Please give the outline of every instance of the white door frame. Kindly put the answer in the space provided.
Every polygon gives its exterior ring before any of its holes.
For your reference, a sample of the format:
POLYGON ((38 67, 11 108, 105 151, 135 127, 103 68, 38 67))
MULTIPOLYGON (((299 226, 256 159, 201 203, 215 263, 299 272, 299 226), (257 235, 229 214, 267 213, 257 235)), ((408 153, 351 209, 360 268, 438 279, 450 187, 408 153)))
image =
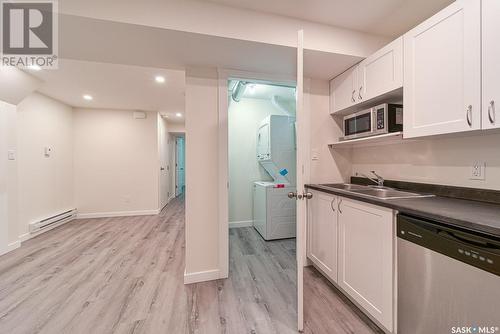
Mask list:
POLYGON ((174 191, 174 197, 178 196, 177 192, 178 188, 178 177, 177 173, 178 161, 178 141, 179 137, 184 139, 184 144, 183 142, 184 148, 184 187, 185 185, 185 175, 186 171, 185 160, 185 135, 176 134, 174 137, 174 152, 175 150, 174 157, 174 165, 175 163, 174 170, 174 191))
POLYGON ((218 189, 219 207, 218 211, 219 223, 219 258, 220 278, 227 278, 229 271, 229 214, 228 191, 229 180, 228 157, 228 101, 229 97, 228 90, 228 80, 233 79, 237 79, 250 80, 256 82, 268 83, 270 82, 293 86, 296 86, 296 82, 295 77, 291 76, 242 71, 234 70, 218 69, 218 101, 219 135, 218 142, 219 146, 218 155, 218 164, 219 168, 218 181, 218 189))
MULTIPOLYGON (((218 171, 218 190, 219 206, 218 210, 219 228, 219 260, 220 278, 227 278, 229 273, 229 218, 228 187, 229 183, 228 156, 228 109, 229 105, 228 80, 233 78, 265 83, 273 82, 297 87, 297 100, 306 98, 301 107, 298 102, 297 108, 304 108, 304 105, 308 105, 307 96, 299 91, 299 83, 303 90, 304 83, 302 79, 295 76, 222 69, 218 69, 218 119, 219 123, 218 134, 218 171)), ((309 177, 309 113, 302 113, 306 115, 299 126, 299 130, 302 134, 301 139, 302 157, 296 156, 302 159, 302 168, 297 170, 297 176, 302 169, 303 173, 303 181, 308 183, 309 177)), ((306 258, 306 249, 305 220, 301 223, 298 219, 297 228, 297 284, 301 286, 303 278, 303 268, 306 258)), ((303 290, 298 287, 298 330, 303 331, 303 290)), ((302 31, 299 35, 298 61, 302 62, 302 31)), ((298 70, 302 73, 302 64, 300 64, 298 70)), ((306 92, 309 81, 305 80, 306 92)))

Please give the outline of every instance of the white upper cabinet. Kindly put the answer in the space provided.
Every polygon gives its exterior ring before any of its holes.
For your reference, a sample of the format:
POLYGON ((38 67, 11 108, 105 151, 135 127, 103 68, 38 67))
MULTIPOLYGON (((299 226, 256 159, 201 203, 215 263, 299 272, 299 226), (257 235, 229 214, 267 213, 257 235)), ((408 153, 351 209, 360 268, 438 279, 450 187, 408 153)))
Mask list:
POLYGON ((404 137, 407 138, 475 130, 481 127, 481 2, 477 0, 458 0, 404 35, 404 137))
POLYGON ((382 98, 388 93, 402 87, 403 83, 403 38, 400 37, 376 52, 372 55, 332 80, 330 83, 330 112, 335 113, 350 108, 363 107, 362 104, 376 98, 382 98))
POLYGON ((394 308, 394 253, 393 249, 394 227, 394 215, 392 210, 360 202, 339 197, 338 213, 339 227, 339 260, 338 283, 342 289, 348 293, 355 301, 390 332, 393 332, 394 320, 393 314, 394 308))
POLYGON ((400 37, 376 52, 358 65, 358 84, 356 98, 358 102, 366 101, 377 97, 395 90, 403 86, 403 38, 400 37))
POLYGON ((330 82, 330 107, 332 113, 345 109, 354 105, 357 101, 356 89, 357 85, 357 66, 354 66, 335 78, 330 82))
POLYGON ((482 85, 482 112, 483 110, 482 124, 484 129, 496 128, 500 128, 500 45, 499 41, 500 25, 500 0, 482 0, 482 76, 483 80, 482 85))
POLYGON ((326 274, 331 279, 337 283, 337 244, 338 224, 336 208, 337 206, 337 196, 327 194, 321 192, 311 191, 313 198, 307 201, 308 209, 308 231, 307 252, 308 258, 326 274))

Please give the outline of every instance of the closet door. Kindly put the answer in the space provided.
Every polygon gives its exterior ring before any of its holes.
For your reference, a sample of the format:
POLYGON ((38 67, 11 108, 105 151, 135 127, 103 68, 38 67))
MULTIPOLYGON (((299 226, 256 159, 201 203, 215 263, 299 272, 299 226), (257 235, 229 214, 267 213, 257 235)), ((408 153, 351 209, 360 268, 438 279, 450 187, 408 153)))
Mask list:
POLYGON ((482 90, 483 94, 482 99, 482 123, 483 129, 500 128, 500 45, 499 41, 500 23, 500 1, 496 0, 482 0, 482 7, 482 90))
POLYGON ((481 2, 477 0, 458 0, 404 35, 404 136, 408 138, 415 137, 476 130, 481 128, 481 43, 480 39, 481 33, 480 14, 481 2))

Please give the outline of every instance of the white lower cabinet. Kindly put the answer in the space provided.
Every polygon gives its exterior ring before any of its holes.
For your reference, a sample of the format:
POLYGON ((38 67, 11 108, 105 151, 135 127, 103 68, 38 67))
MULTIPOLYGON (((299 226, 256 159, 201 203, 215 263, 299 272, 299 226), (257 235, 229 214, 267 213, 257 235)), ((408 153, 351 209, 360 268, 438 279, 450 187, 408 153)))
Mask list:
POLYGON ((308 201, 308 229, 307 252, 308 258, 332 280, 337 283, 337 236, 338 230, 336 206, 337 206, 337 196, 327 194, 321 192, 311 191, 313 198, 308 201))
POLYGON ((308 202, 308 224, 307 255, 310 260, 368 314, 389 332, 394 333, 395 300, 394 221, 395 214, 393 210, 317 191, 311 191, 313 197, 308 202))
POLYGON ((394 301, 394 264, 393 257, 394 215, 392 210, 360 202, 339 197, 338 215, 339 229, 338 244, 339 242, 338 262, 339 266, 338 277, 338 285, 375 319, 389 331, 393 333, 394 301))

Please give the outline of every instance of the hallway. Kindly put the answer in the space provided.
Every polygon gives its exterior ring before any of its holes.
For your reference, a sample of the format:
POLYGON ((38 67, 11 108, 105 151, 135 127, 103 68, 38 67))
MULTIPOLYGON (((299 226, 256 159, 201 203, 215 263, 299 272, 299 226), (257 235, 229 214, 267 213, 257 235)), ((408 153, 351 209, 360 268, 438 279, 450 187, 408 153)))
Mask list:
MULTIPOLYGON (((184 200, 178 198, 173 201, 157 216, 127 217, 77 220, 64 225, 28 241, 19 249, 0 258, 0 332, 5 333, 197 333, 295 333, 294 268, 295 245, 292 239, 264 244, 252 228, 235 229, 230 231, 231 253, 231 279, 188 285, 183 285, 184 259, 184 200), (266 270, 278 263, 283 270, 279 271, 266 270)), ((318 312, 315 317, 306 317, 306 333, 336 333, 373 333, 358 312, 352 310, 313 269, 306 268, 306 304, 311 311, 318 312), (333 299, 337 305, 336 309, 325 308, 322 303, 333 299)))

